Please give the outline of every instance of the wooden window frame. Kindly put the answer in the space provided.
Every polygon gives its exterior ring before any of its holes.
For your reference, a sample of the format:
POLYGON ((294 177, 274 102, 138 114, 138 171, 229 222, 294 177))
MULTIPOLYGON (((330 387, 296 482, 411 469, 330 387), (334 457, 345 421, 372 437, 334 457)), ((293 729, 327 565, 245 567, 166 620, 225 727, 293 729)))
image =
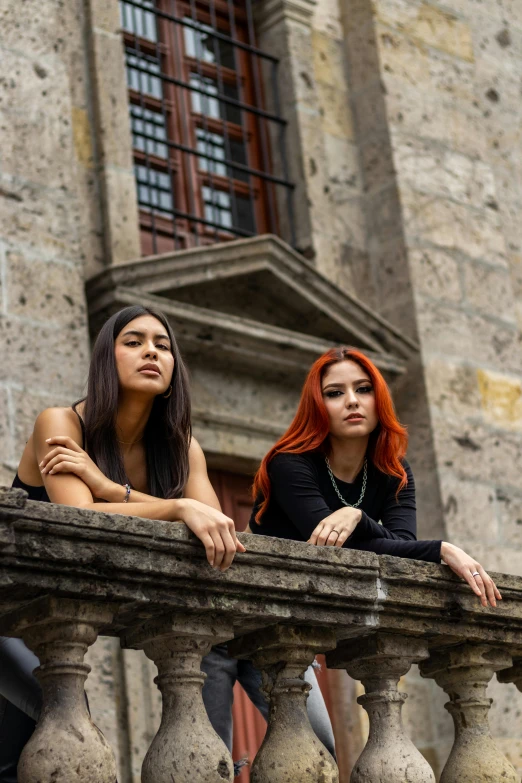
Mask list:
MULTIPOLYGON (((170 217, 157 206, 139 208, 143 255, 199 245, 207 245, 240 237, 269 232, 278 233, 274 183, 256 172, 271 173, 270 153, 267 162, 268 135, 265 117, 255 113, 255 109, 263 109, 259 97, 262 93, 260 77, 259 56, 233 42, 249 45, 249 27, 245 7, 219 0, 156 0, 157 15, 153 9, 158 41, 154 41, 124 29, 123 36, 126 51, 153 58, 159 63, 161 98, 143 92, 139 76, 140 92, 129 86, 129 103, 154 112, 165 120, 166 139, 177 146, 166 145, 167 159, 152 154, 144 141, 144 150, 134 148, 135 163, 168 175, 171 183, 171 207, 182 214, 170 217), (212 28, 232 39, 235 67, 190 56, 185 45, 185 25, 161 15, 163 13, 179 19, 187 18, 212 28), (240 122, 232 122, 226 115, 227 103, 219 99, 219 118, 210 116, 208 111, 195 111, 193 95, 198 91, 188 88, 194 73, 201 79, 211 79, 216 85, 217 94, 227 85, 237 90, 237 100, 254 111, 239 107, 240 122), (213 221, 219 208, 213 205, 217 193, 227 194, 229 205, 221 207, 237 221, 230 227, 206 225, 204 188, 211 189, 213 221), (244 143, 244 173, 223 162, 226 175, 215 171, 221 165, 210 134, 221 137, 224 158, 231 161, 230 143, 244 143), (237 224, 238 198, 248 199, 252 217, 251 231, 237 224), (206 154, 217 158, 215 162, 208 159, 205 171, 198 153, 197 130, 204 130, 206 154), (231 4, 234 8, 233 29, 229 15, 231 4), (261 149, 262 134, 264 134, 265 148, 261 149)), ((201 95, 200 106, 212 98, 201 95)), ((153 200, 154 187, 149 184, 149 197, 153 200)))

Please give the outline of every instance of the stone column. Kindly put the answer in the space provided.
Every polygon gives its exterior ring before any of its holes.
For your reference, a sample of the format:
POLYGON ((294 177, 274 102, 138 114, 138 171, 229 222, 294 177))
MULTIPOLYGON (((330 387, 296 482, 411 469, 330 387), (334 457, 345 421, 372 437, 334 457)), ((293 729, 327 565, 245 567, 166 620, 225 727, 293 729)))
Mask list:
POLYGON ((97 638, 99 628, 110 623, 112 616, 112 608, 76 601, 52 598, 39 601, 3 621, 2 633, 6 632, 8 623, 10 632, 21 636, 26 644, 40 658, 40 666, 34 671, 42 686, 43 704, 36 730, 24 749, 18 767, 18 783, 116 783, 116 766, 112 751, 104 737, 91 720, 84 692, 84 685, 91 668, 84 662, 85 653, 97 638))
POLYGON ((482 645, 463 644, 456 647, 434 652, 421 666, 421 675, 435 679, 451 699, 445 706, 452 716, 455 727, 455 741, 439 783, 520 783, 515 770, 496 745, 490 733, 488 715, 492 700, 486 697, 486 689, 495 672, 507 668, 512 660, 507 652, 482 645))
MULTIPOLYGON (((296 186, 294 198, 296 240, 297 246, 309 259, 315 255, 313 236, 314 232, 313 221, 314 217, 308 205, 316 200, 312 195, 322 198, 323 183, 321 169, 314 180, 310 175, 307 156, 322 147, 321 129, 318 121, 320 109, 314 87, 313 68, 312 17, 317 0, 263 0, 256 8, 256 27, 260 47, 279 58, 278 83, 280 94, 282 115, 288 123, 286 131, 286 149, 288 153, 289 176, 296 186)), ((290 228, 286 223, 287 211, 285 203, 281 203, 279 213, 283 238, 291 243, 290 228)), ((271 146, 272 155, 279 155, 279 138, 274 135, 271 146)), ((282 170, 282 161, 275 159, 276 169, 282 170)), ((271 73, 265 73, 265 79, 269 85, 271 73)), ((271 104, 272 111, 277 111, 278 107, 271 104)))
POLYGON ((328 668, 345 668, 351 677, 362 681, 366 693, 357 700, 369 714, 370 728, 368 741, 352 772, 351 783, 401 783, 408 780, 417 783, 435 783, 435 778, 430 766, 405 733, 402 721, 402 706, 408 695, 397 690, 399 679, 407 673, 414 662, 419 662, 428 656, 427 646, 422 640, 386 634, 377 634, 371 637, 348 643, 327 655, 328 668))
POLYGON ((221 783, 233 781, 233 764, 230 752, 211 726, 202 699, 202 687, 206 676, 201 670, 201 661, 213 645, 227 640, 234 635, 230 626, 210 615, 173 614, 126 632, 122 639, 122 646, 142 649, 158 668, 157 684, 163 699, 161 726, 146 755, 142 769, 142 783, 221 783))
POLYGON ((134 169, 125 64, 125 55, 122 37, 118 1, 88 0, 87 5, 88 53, 92 84, 97 156, 96 160, 103 210, 103 225, 105 260, 106 265, 123 263, 139 258, 141 254, 138 215, 138 205, 134 169))
POLYGON ((522 691, 522 658, 518 658, 513 661, 513 666, 507 669, 497 672, 497 678, 500 683, 513 683, 521 693, 522 691))
POLYGON ((330 629, 308 628, 299 628, 288 626, 275 626, 268 629, 247 635, 229 645, 229 650, 233 656, 249 658, 262 670, 263 680, 262 690, 270 701, 268 728, 264 741, 252 765, 251 774, 252 783, 327 783, 338 783, 338 773, 334 760, 315 734, 309 722, 306 705, 310 685, 304 681, 304 673, 317 654, 335 646, 335 635, 330 629))

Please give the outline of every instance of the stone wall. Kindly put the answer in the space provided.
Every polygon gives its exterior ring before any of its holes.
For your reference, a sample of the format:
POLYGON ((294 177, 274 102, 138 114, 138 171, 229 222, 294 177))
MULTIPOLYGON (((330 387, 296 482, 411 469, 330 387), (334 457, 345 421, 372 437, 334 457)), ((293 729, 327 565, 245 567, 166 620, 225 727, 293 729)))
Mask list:
POLYGON ((0 192, 0 336, 2 347, 2 373, 0 384, 0 481, 10 483, 36 415, 50 405, 69 404, 82 392, 88 358, 88 337, 84 290, 85 268, 101 264, 100 227, 88 93, 89 83, 85 52, 83 2, 16 2, 4 3, 0 12, 0 133, 1 137, 0 192))
MULTIPOLYGON (((341 0, 340 7, 346 45, 346 67, 362 170, 370 265, 368 301, 373 301, 384 316, 421 342, 422 363, 395 394, 398 408, 413 434, 419 425, 429 434, 423 445, 414 437, 411 459, 421 463, 420 506, 430 514, 442 507, 443 536, 473 553, 487 568, 522 573, 521 527, 522 405, 520 330, 520 244, 515 217, 520 201, 520 100, 520 82, 522 26, 520 12, 514 3, 479 3, 463 0, 451 6, 413 0, 341 0)), ((421 701, 424 722, 416 709, 410 726, 416 733, 423 725, 427 754, 441 763, 447 750, 451 727, 439 708, 426 715, 425 703, 433 703, 425 691, 421 701)), ((497 703, 493 724, 516 765, 522 766, 520 746, 512 726, 519 713, 513 690, 497 703)), ((330 2, 319 3, 332 20, 330 2)))

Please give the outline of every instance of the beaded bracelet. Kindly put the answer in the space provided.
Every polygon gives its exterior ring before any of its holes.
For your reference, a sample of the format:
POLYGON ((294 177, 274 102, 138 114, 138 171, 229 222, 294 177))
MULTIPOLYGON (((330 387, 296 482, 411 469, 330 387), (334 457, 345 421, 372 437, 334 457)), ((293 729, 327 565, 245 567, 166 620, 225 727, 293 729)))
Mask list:
POLYGON ((131 489, 131 487, 129 483, 124 484, 126 492, 123 503, 127 503, 129 500, 131 489))

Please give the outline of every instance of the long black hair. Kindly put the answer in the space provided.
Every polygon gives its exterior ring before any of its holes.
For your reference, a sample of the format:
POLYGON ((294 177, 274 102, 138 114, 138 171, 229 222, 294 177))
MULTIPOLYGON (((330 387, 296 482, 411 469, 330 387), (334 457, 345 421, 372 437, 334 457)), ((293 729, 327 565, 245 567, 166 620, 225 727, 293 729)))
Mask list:
POLYGON ((188 375, 170 325, 164 314, 155 309, 139 305, 134 305, 125 308, 111 316, 100 330, 93 348, 83 415, 86 433, 86 450, 103 473, 113 481, 122 484, 127 482, 121 452, 117 441, 116 420, 119 397, 119 384, 115 356, 115 340, 129 322, 141 316, 151 315, 163 325, 169 338, 174 359, 171 394, 167 399, 162 395, 156 396, 144 433, 148 486, 151 495, 162 498, 175 498, 181 496, 188 478, 189 467, 188 454, 191 436, 191 411, 188 375))

